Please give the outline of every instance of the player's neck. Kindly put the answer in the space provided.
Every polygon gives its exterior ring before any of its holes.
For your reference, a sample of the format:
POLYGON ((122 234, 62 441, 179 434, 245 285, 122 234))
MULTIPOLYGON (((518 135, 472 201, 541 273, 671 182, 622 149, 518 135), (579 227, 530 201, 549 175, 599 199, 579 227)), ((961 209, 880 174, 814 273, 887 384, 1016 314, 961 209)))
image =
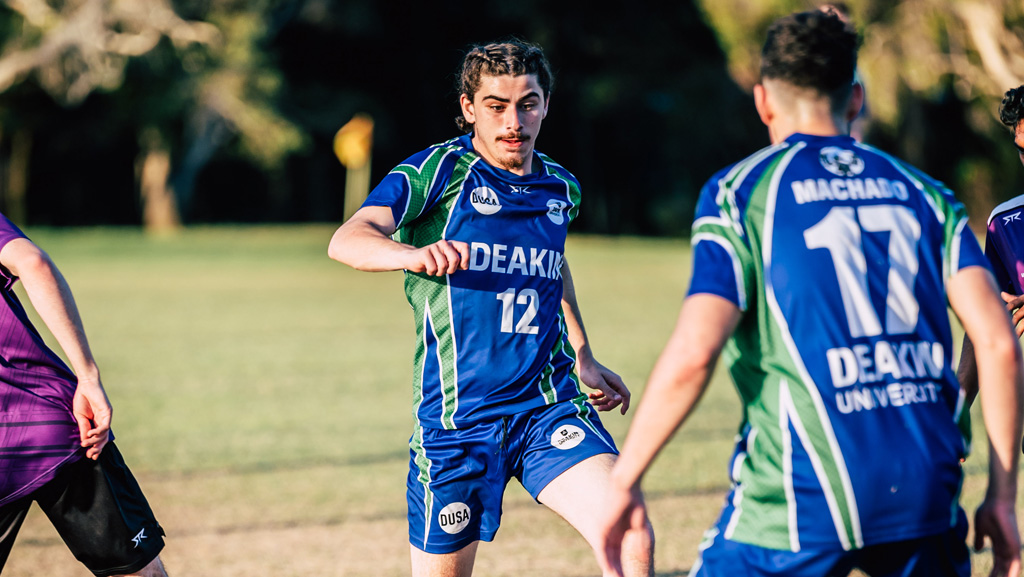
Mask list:
POLYGON ((772 144, 776 144, 797 133, 818 136, 827 136, 850 135, 850 123, 846 121, 842 114, 835 114, 827 100, 797 100, 786 111, 775 116, 769 127, 769 132, 772 144))

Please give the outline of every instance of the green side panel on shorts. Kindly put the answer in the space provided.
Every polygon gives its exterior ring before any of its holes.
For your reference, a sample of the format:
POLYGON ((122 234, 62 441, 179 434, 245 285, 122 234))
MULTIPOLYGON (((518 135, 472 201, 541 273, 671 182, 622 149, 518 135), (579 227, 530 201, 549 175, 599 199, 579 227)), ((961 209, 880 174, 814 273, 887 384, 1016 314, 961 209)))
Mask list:
MULTIPOLYGON (((785 489, 784 463, 788 430, 782 429, 782 382, 786 381, 795 414, 787 414, 787 421, 803 427, 812 444, 804 449, 817 456, 821 464, 819 479, 826 494, 834 500, 833 518, 844 542, 857 543, 855 511, 856 505, 848 501, 847 487, 843 481, 844 463, 823 422, 824 412, 815 400, 814 383, 806 383, 802 362, 794 358, 786 341, 792 338, 775 317, 767 298, 765 264, 763 255, 768 213, 773 174, 797 152, 797 148, 776 155, 753 189, 743 224, 744 242, 738 244, 735 232, 710 227, 708 231, 729 239, 734 246, 750 248, 736 251, 744 265, 752 264, 754 289, 748 292, 748 308, 735 332, 723 351, 723 359, 728 367, 745 408, 744 419, 756 432, 739 474, 742 489, 737 497, 737 511, 726 535, 729 539, 774 549, 791 550, 798 537, 790 521, 790 504, 785 489)), ((740 184, 741 178, 726 183, 731 188, 740 184)), ((800 443, 798 436, 793 436, 790 443, 800 443)), ((746 171, 733 170, 732 176, 746 171)), ((729 195, 720 195, 726 203, 729 195)))
POLYGON ((424 519, 425 523, 423 541, 424 543, 428 542, 429 532, 431 524, 432 514, 433 497, 430 487, 430 474, 431 460, 426 456, 423 444, 423 427, 417 423, 414 433, 410 442, 410 447, 413 451, 415 456, 414 461, 418 471, 417 480, 423 485, 424 491, 424 519))
MULTIPOLYGON (((444 429, 455 429, 454 416, 458 408, 457 357, 457 338, 453 330, 448 278, 406 271, 405 290, 408 301, 414 310, 417 323, 417 346, 414 358, 414 399, 422 399, 424 363, 438 362, 444 406, 441 425, 444 429), (437 359, 427 359, 426 331, 431 331, 436 340, 437 359)), ((460 157, 445 189, 436 205, 428 212, 401 229, 396 237, 399 241, 419 247, 426 246, 444 238, 444 231, 471 166, 480 157, 468 151, 460 157)))

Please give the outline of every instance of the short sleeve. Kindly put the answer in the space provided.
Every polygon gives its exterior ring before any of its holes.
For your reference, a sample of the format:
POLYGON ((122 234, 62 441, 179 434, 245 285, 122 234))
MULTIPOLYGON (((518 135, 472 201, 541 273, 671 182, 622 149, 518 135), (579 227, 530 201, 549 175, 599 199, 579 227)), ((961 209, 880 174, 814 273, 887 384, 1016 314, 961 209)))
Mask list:
POLYGON ((407 159, 391 171, 372 191, 362 206, 381 206, 390 208, 397 228, 404 227, 429 210, 438 203, 448 183, 448 177, 456 161, 455 147, 438 146, 427 149, 407 159))
POLYGON ((688 295, 701 294, 714 294, 732 302, 741 310, 747 310, 753 275, 753 261, 733 192, 716 175, 702 188, 691 235, 691 243, 693 254, 693 268, 688 295))
POLYGON ((999 290, 1003 290, 1011 292, 1015 292, 1014 286, 1010 278, 1007 266, 1000 254, 999 251, 990 234, 986 239, 984 251, 985 256, 992 268, 999 290))
MULTIPOLYGON (((0 213, 0 250, 7 245, 10 241, 27 237, 18 227, 5 216, 0 213)), ((6 269, 0 266, 0 276, 8 281, 4 284, 9 285, 14 278, 6 269)))

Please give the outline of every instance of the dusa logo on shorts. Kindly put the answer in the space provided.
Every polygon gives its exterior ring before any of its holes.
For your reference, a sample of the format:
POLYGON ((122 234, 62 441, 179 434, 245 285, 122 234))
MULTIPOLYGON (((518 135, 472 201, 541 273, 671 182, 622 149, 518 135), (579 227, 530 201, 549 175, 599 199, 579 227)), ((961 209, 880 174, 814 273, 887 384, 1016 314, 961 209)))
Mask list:
POLYGON ((571 449, 579 445, 585 437, 585 432, 577 426, 571 425, 565 425, 555 430, 551 437, 551 444, 556 448, 563 450, 571 449))
POLYGON ((440 526, 442 530, 449 534, 456 534, 464 530, 469 524, 471 517, 470 508, 465 504, 461 502, 446 505, 439 513, 438 520, 440 526))

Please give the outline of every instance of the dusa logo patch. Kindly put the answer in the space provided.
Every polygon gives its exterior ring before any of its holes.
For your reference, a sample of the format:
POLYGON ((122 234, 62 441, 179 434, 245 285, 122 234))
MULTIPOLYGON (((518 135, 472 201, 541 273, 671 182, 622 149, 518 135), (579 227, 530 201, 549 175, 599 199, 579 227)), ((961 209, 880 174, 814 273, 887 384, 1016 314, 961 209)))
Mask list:
POLYGON ((578 427, 573 425, 564 425, 555 430, 551 437, 551 444, 556 448, 563 450, 569 450, 579 445, 586 436, 584 431, 578 427))
POLYGON ((470 202, 475 209, 482 214, 487 215, 492 215, 499 211, 502 207, 495 191, 487 187, 479 187, 472 190, 470 194, 470 202))
POLYGON ((448 505, 441 510, 438 516, 438 521, 442 530, 449 534, 456 534, 464 530, 469 524, 471 517, 470 509, 465 503, 457 502, 448 505))
POLYGON ((854 151, 835 147, 825 147, 820 151, 819 158, 821 165, 832 174, 843 177, 852 177, 860 174, 865 169, 865 163, 854 151))

